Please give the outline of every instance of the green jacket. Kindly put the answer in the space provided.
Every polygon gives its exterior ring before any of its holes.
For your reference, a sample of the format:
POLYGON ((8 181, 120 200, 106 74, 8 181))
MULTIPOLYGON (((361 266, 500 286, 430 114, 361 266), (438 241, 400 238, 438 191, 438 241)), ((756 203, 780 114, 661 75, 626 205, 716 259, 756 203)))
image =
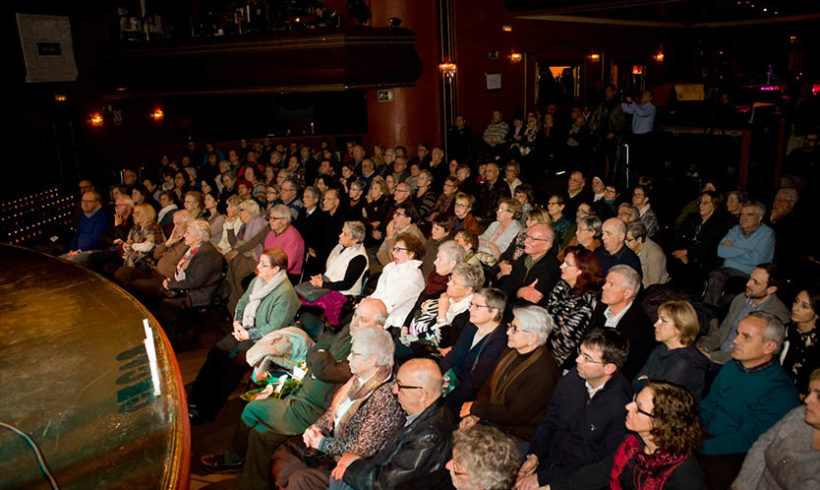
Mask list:
MULTIPOLYGON (((262 300, 257 310, 255 326, 248 331, 251 340, 255 342, 267 334, 279 329, 290 326, 301 304, 287 276, 275 289, 262 300)), ((254 285, 258 278, 254 277, 243 295, 238 301, 234 317, 235 321, 242 321, 243 313, 254 285)))

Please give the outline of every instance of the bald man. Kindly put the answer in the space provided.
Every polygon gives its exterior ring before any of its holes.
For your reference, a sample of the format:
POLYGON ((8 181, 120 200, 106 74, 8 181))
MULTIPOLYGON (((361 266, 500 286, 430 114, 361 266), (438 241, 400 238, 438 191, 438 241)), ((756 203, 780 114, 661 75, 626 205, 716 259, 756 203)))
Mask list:
POLYGON ((607 274, 611 267, 622 264, 631 267, 642 276, 642 269, 640 260, 634 252, 625 245, 625 241, 627 232, 625 223, 617 218, 610 218, 605 221, 602 226, 602 238, 603 246, 596 249, 594 253, 599 258, 604 274, 607 274))
POLYGON ((559 262, 554 251, 553 246, 555 235, 551 227, 546 224, 537 223, 527 228, 524 244, 524 254, 511 265, 506 264, 500 266, 499 279, 499 286, 509 297, 508 305, 522 306, 535 305, 546 307, 549 294, 560 277, 559 262))
POLYGON ((408 361, 399 369, 393 391, 407 416, 405 426, 371 459, 363 459, 351 453, 344 454, 333 471, 330 488, 343 488, 339 479, 351 487, 362 490, 400 488, 445 488, 449 479, 445 466, 451 450, 451 434, 455 426, 454 415, 441 404, 442 375, 436 363, 432 360, 419 358, 408 361))

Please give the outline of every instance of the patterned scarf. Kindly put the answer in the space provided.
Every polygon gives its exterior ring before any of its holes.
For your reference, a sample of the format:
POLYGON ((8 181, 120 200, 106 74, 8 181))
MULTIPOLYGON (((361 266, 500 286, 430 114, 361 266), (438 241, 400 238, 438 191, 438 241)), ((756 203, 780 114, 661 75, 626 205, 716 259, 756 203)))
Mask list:
POLYGON ((178 281, 183 281, 186 277, 185 271, 189 265, 190 261, 197 252, 199 248, 199 246, 195 247, 189 247, 188 249, 180 260, 177 265, 175 274, 174 279, 178 281))
POLYGON ((634 459, 633 480, 634 488, 640 490, 658 490, 662 489, 670 474, 686 459, 687 455, 673 454, 659 450, 650 455, 644 452, 643 446, 636 435, 630 435, 618 449, 615 455, 610 477, 610 489, 615 490, 622 490, 620 476, 630 461, 634 459))

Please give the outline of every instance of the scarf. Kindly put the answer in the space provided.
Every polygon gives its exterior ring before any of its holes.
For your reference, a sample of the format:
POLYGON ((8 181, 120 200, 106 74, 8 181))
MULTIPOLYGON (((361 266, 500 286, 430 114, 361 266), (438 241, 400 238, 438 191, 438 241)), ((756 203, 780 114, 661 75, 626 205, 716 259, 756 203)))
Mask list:
POLYGON ((244 328, 249 329, 255 327, 255 321, 258 309, 263 299, 269 295, 285 278, 285 271, 280 269, 271 280, 266 283, 258 277, 253 282, 253 287, 250 292, 248 301, 243 311, 242 318, 242 323, 244 328))
POLYGON ((445 291, 447 287, 447 283, 449 279, 449 275, 444 277, 433 270, 428 274, 425 288, 425 292, 428 296, 432 296, 437 295, 445 291))
POLYGON ((640 490, 661 490, 671 473, 686 459, 687 455, 673 454, 659 450, 650 455, 644 452, 643 447, 637 436, 631 434, 618 449, 615 455, 610 477, 610 489, 615 490, 622 490, 620 476, 629 462, 634 459, 633 480, 634 488, 640 490))
POLYGON ((346 405, 344 413, 334 425, 333 431, 334 437, 338 439, 343 437, 347 423, 356 414, 358 410, 376 390, 391 379, 392 375, 392 368, 381 368, 372 376, 368 380, 362 381, 358 376, 354 376, 338 391, 333 400, 330 411, 336 416, 336 412, 342 405, 346 405))
POLYGON ((176 272, 173 278, 177 281, 182 281, 186 279, 186 275, 185 271, 189 265, 191 260, 198 250, 199 246, 194 247, 189 247, 183 256, 178 263, 176 268, 176 272))
POLYGON ((521 355, 514 349, 509 351, 498 363, 491 377, 490 384, 491 391, 490 400, 492 404, 503 404, 506 392, 514 381, 539 360, 546 350, 546 346, 542 345, 529 354, 521 355), (522 362, 510 370, 512 364, 517 358, 527 356, 522 362))

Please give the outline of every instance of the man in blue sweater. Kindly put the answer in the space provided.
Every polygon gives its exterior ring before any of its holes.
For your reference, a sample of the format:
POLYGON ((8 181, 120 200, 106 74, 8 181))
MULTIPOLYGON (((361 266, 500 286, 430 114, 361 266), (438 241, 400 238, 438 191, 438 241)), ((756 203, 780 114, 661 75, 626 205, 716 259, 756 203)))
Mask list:
POLYGON ((106 212, 102 209, 100 193, 93 190, 83 193, 81 200, 81 208, 83 212, 80 216, 75 234, 71 242, 70 251, 63 257, 75 262, 86 265, 89 253, 101 249, 99 242, 100 237, 108 231, 111 226, 111 221, 106 212))
POLYGON ((727 489, 740 470, 746 453, 757 438, 800 403, 795 385, 782 369, 776 356, 782 347, 785 331, 783 324, 774 315, 760 311, 754 311, 740 321, 732 350, 732 361, 724 365, 713 382, 709 394, 700 404, 701 423, 707 434, 699 459, 709 488, 727 489))
POLYGON ((771 262, 774 256, 775 242, 775 233, 770 227, 762 223, 767 207, 758 201, 750 201, 743 204, 738 224, 731 228, 721 241, 718 247, 718 256, 724 259, 723 266, 709 273, 708 284, 704 299, 706 303, 718 306, 727 281, 731 278, 736 277, 748 278, 754 268, 759 264, 771 262))
POLYGON ((633 393, 632 387, 620 371, 628 356, 628 340, 614 328, 592 329, 583 339, 576 362, 576 367, 570 370, 558 383, 550 403, 546 417, 540 423, 531 441, 527 458, 519 471, 516 483, 515 490, 526 490, 539 488, 553 481, 570 475, 584 466, 598 462, 615 450, 627 436, 623 421, 626 414, 625 405, 631 401, 633 393))

